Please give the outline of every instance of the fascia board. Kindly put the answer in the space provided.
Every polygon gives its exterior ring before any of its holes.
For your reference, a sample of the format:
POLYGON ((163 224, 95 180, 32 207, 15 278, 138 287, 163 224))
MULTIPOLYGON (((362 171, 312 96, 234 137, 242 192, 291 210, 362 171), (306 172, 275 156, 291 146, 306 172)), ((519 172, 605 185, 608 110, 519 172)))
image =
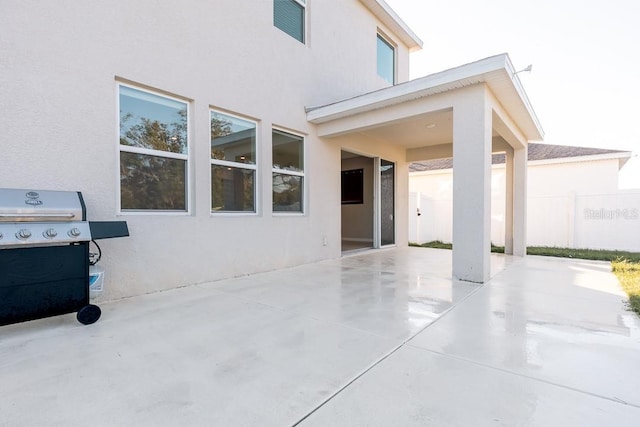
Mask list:
POLYGON ((397 14, 384 0, 360 0, 386 27, 399 37, 402 42, 407 45, 410 51, 415 51, 421 49, 423 46, 423 42, 397 14))
POLYGON ((538 134, 538 138, 530 138, 530 140, 544 140, 544 132, 539 120, 527 95, 514 67, 509 58, 508 55, 505 55, 505 68, 507 72, 511 77, 514 87, 523 103, 533 122, 535 129, 538 134))

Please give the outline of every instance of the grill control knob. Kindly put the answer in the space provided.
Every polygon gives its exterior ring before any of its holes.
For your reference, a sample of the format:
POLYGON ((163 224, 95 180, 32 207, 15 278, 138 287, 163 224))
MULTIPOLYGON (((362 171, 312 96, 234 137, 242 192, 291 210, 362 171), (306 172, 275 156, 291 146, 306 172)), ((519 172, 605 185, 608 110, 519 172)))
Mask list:
POLYGON ((76 237, 80 236, 81 232, 78 228, 74 227, 75 228, 70 229, 67 234, 71 237, 75 238, 76 237))
POLYGON ((57 235, 58 234, 56 230, 52 228, 50 228, 43 232, 43 236, 46 238, 51 239, 55 238, 57 235))
POLYGON ((32 234, 31 234, 30 230, 26 229, 21 229, 16 233, 16 237, 21 240, 25 240, 31 237, 32 234))

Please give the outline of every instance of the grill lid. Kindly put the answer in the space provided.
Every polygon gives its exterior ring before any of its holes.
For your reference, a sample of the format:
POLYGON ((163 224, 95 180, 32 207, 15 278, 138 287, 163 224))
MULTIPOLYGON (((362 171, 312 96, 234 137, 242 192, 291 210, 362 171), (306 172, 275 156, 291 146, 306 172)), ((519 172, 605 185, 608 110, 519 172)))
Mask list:
POLYGON ((81 193, 72 191, 59 191, 16 189, 6 189, 0 188, 0 222, 49 222, 54 221, 58 222, 81 221, 86 220, 86 212, 81 193))

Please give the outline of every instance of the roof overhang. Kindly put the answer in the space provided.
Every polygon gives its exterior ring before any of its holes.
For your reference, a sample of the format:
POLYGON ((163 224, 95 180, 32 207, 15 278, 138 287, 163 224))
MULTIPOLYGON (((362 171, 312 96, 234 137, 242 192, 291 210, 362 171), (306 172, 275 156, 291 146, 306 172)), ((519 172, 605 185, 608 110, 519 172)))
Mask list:
MULTIPOLYGON (((618 160, 619 169, 633 156, 633 152, 620 151, 620 152, 601 154, 566 157, 555 158, 536 160, 530 160, 527 162, 528 166, 538 166, 585 162, 591 162, 609 160, 618 160)), ((414 171, 410 171, 410 175, 417 176, 445 173, 451 173, 453 167, 445 167, 414 171)), ((504 158, 500 163, 492 163, 492 168, 505 168, 504 158)))
POLYGON ((504 110, 528 141, 541 141, 544 137, 544 132, 512 64, 507 54, 501 54, 471 63, 352 98, 327 105, 307 109, 307 120, 312 123, 319 124, 393 106, 399 104, 479 84, 486 84, 504 110))
POLYGON ((374 15, 408 47, 410 52, 421 49, 423 45, 423 42, 396 13, 384 0, 360 0, 374 15))
POLYGON ((569 157, 549 159, 537 160, 529 161, 528 164, 533 166, 538 165, 543 165, 567 163, 585 162, 589 162, 607 160, 618 160, 618 169, 621 169, 632 156, 633 152, 620 151, 620 152, 601 154, 569 157))

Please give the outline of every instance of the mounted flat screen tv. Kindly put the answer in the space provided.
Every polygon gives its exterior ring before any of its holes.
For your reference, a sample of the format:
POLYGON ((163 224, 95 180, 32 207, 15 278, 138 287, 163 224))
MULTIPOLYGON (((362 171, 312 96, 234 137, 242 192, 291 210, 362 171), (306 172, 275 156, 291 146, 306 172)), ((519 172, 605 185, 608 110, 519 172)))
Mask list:
POLYGON ((364 204, 363 189, 363 169, 355 169, 353 170, 342 170, 341 183, 342 204, 364 204))

